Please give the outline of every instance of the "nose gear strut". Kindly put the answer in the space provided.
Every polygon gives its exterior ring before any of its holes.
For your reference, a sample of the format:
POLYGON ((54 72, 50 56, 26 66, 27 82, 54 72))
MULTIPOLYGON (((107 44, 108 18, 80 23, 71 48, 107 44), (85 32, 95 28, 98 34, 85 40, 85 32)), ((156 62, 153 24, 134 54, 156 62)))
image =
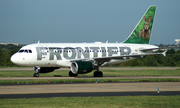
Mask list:
POLYGON ((39 75, 40 67, 36 67, 38 66, 34 67, 34 71, 37 72, 32 75, 35 77, 39 77, 39 75))

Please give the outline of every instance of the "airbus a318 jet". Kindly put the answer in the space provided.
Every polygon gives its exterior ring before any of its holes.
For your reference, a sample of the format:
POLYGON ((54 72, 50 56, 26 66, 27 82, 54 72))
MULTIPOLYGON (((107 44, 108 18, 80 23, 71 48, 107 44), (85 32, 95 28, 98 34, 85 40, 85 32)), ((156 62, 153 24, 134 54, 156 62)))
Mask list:
POLYGON ((99 70, 99 67, 102 66, 125 62, 133 59, 140 58, 147 55, 162 54, 166 55, 164 51, 164 53, 155 53, 155 52, 158 48, 159 47, 153 45, 149 45, 150 37, 152 29, 155 14, 156 6, 150 6, 142 17, 129 36, 126 40, 120 43, 107 43, 109 42, 104 43, 100 42, 88 43, 39 43, 27 45, 23 47, 16 53, 11 57, 11 61, 17 65, 34 67, 35 72, 33 76, 35 77, 39 77, 39 73, 46 73, 51 72, 62 67, 66 67, 70 68, 69 75, 71 77, 75 77, 79 75, 77 74, 84 74, 94 71, 92 70, 96 70, 94 73, 94 77, 102 77, 103 73, 99 70))

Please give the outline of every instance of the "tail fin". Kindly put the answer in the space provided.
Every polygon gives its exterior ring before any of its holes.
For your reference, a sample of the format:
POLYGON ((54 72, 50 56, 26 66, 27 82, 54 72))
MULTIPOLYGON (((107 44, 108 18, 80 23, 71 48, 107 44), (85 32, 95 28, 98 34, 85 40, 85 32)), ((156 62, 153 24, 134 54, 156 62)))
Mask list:
POLYGON ((152 30, 153 22, 155 14, 156 6, 150 6, 143 16, 138 23, 134 29, 129 36, 123 43, 127 43, 142 44, 149 44, 150 36, 152 30))

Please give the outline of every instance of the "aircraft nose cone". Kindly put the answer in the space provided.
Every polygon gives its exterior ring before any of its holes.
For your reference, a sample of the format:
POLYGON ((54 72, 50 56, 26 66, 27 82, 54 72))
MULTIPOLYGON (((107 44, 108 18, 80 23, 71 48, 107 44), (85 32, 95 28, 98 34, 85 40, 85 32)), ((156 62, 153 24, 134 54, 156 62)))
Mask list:
POLYGON ((18 64, 18 56, 15 54, 11 56, 11 60, 14 64, 18 64))

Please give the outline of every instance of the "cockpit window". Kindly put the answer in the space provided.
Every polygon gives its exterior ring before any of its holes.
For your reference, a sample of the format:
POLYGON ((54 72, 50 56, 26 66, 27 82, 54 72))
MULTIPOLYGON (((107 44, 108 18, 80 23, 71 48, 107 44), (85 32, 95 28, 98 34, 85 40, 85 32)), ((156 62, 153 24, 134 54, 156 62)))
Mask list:
POLYGON ((32 53, 32 50, 28 49, 23 49, 19 50, 19 53, 32 53))
POLYGON ((24 51, 24 50, 20 50, 19 53, 25 52, 24 51))
POLYGON ((28 50, 23 51, 26 53, 28 53, 28 50))

